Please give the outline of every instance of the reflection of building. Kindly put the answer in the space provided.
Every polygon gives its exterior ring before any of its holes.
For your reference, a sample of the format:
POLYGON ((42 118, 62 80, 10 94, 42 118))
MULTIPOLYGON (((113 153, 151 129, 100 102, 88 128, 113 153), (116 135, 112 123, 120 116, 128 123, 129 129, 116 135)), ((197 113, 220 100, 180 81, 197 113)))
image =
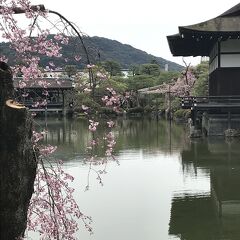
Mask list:
POLYGON ((174 56, 209 56, 209 78, 208 85, 209 96, 197 97, 183 96, 182 103, 183 108, 188 108, 192 110, 192 118, 194 127, 203 129, 209 135, 223 135, 225 130, 229 128, 240 128, 240 83, 239 79, 240 75, 240 30, 239 26, 240 16, 240 3, 217 17, 204 22, 192 25, 179 27, 179 33, 167 37, 170 49, 174 56), (203 121, 198 121, 198 119, 203 119, 203 121))
POLYGON ((212 202, 210 196, 203 196, 199 197, 191 196, 185 196, 180 198, 174 198, 172 202, 170 223, 169 226, 169 234, 172 235, 179 236, 181 240, 201 240, 218 239, 220 229, 218 220, 212 207, 212 202))
POLYGON ((74 157, 80 156, 87 151, 86 150, 87 145, 91 139, 91 134, 88 130, 88 122, 85 118, 77 121, 72 121, 72 119, 66 118, 55 118, 51 117, 53 118, 48 118, 46 123, 45 118, 41 119, 41 118, 36 119, 37 123, 35 127, 36 131, 40 132, 47 129, 47 133, 44 137, 44 144, 49 144, 53 146, 57 146, 57 150, 54 154, 58 156, 58 158, 65 160, 70 160, 74 157))
POLYGON ((238 142, 234 142, 230 144, 225 143, 219 140, 215 142, 212 140, 208 144, 201 142, 193 143, 189 150, 184 150, 182 153, 182 159, 183 169, 187 175, 188 170, 193 168, 196 175, 199 169, 209 172, 210 170, 210 178, 211 190, 208 196, 201 196, 187 195, 180 197, 175 196, 172 201, 171 215, 169 231, 169 235, 174 235, 181 236, 181 239, 187 240, 216 239, 240 239, 240 163, 239 159, 240 151, 238 142))
POLYGON ((31 111, 38 112, 60 112, 65 114, 71 110, 73 83, 71 79, 67 78, 46 78, 32 79, 25 81, 21 78, 14 78, 14 87, 16 91, 17 99, 25 105, 30 108, 31 111))

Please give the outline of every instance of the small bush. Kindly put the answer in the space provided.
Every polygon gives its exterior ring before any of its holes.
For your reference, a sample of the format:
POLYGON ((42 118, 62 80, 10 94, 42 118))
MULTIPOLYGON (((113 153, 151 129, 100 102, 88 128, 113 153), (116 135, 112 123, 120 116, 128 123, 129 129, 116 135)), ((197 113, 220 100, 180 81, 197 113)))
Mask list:
POLYGON ((144 112, 148 113, 152 112, 152 110, 151 106, 147 105, 144 107, 144 112))
POLYGON ((95 101, 91 98, 89 94, 85 94, 81 93, 76 96, 76 99, 74 105, 74 111, 78 112, 82 112, 83 111, 82 109, 82 105, 84 105, 88 107, 92 110, 97 111, 99 110, 101 106, 95 101))
POLYGON ((127 113, 143 113, 144 111, 145 110, 141 107, 134 107, 136 108, 132 108, 128 109, 127 113))
POLYGON ((174 112, 174 118, 182 119, 186 119, 189 118, 190 114, 190 110, 180 109, 174 112))
POLYGON ((106 107, 102 107, 99 109, 99 113, 102 114, 107 114, 105 115, 112 114, 116 114, 116 113, 112 108, 106 107))

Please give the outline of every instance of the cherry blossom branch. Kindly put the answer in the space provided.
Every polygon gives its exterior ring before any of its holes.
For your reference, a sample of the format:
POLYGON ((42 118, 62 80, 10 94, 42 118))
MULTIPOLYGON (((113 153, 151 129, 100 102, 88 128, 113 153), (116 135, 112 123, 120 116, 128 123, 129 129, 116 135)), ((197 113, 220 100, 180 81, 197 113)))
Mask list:
MULTIPOLYGON (((49 13, 54 14, 60 17, 59 23, 67 23, 63 29, 63 33, 69 33, 68 24, 72 30, 78 37, 86 55, 88 65, 87 66, 89 74, 89 85, 94 96, 94 90, 98 83, 98 79, 102 80, 106 77, 101 73, 94 73, 93 69, 94 65, 91 64, 89 55, 81 34, 77 27, 60 14, 54 11, 47 11, 43 5, 31 6, 29 0, 1 0, 0 12, 1 16, 1 27, 2 37, 11 42, 11 47, 15 49, 17 57, 22 61, 14 67, 14 71, 20 71, 23 75, 23 80, 19 83, 23 89, 29 79, 35 79, 42 74, 39 68, 39 63, 40 59, 37 55, 43 55, 57 58, 62 57, 61 52, 61 44, 68 44, 68 37, 61 34, 54 35, 54 39, 49 39, 50 29, 42 29, 39 23, 39 18, 48 19, 49 13), (26 18, 32 21, 28 28, 20 28, 14 15, 25 14, 26 18)), ((74 190, 68 185, 74 180, 72 176, 63 171, 60 161, 54 164, 49 160, 49 156, 55 149, 55 147, 49 146, 43 146, 38 143, 43 139, 44 132, 37 133, 33 132, 33 139, 35 156, 38 161, 38 165, 35 186, 35 192, 32 197, 28 212, 28 231, 37 231, 41 234, 41 239, 75 239, 74 235, 78 229, 77 220, 81 219, 84 225, 90 233, 92 233, 91 222, 91 218, 86 216, 82 213, 73 197, 74 190)), ((94 151, 99 143, 94 133, 95 133, 99 124, 96 120, 89 118, 89 129, 92 133, 92 140, 89 146, 90 167, 89 177, 91 171, 97 175, 98 181, 102 182, 100 174, 106 173, 107 159, 100 162, 105 165, 103 170, 98 171, 92 166, 99 163, 95 159, 94 151)), ((114 159, 113 153, 115 144, 116 144, 112 130, 105 134, 103 139, 106 143, 105 157, 114 159)), ((105 105, 117 110, 119 102, 116 92, 112 89, 108 89, 108 94, 104 99, 105 105)), ((47 88, 46 83, 39 81, 45 92, 45 101, 37 102, 36 106, 47 104, 47 88)), ((111 130, 114 125, 112 121, 108 121, 108 126, 111 130)), ((53 27, 58 27, 56 23, 53 27)))
MULTIPOLYGON (((28 213, 29 213, 28 222, 28 230, 33 231, 39 231, 42 239, 75 239, 74 234, 78 229, 77 223, 74 218, 81 219, 84 225, 90 233, 92 233, 92 229, 89 224, 91 223, 91 218, 82 214, 72 195, 75 189, 70 188, 68 181, 73 182, 73 177, 62 170, 60 162, 56 163, 56 167, 53 167, 52 163, 48 160, 48 155, 52 153, 56 148, 49 146, 48 147, 39 145, 35 145, 35 153, 38 157, 39 163, 37 171, 37 180, 35 183, 35 192, 33 197, 32 197, 28 213)), ((40 140, 39 133, 36 133, 35 139, 36 141, 40 140)))

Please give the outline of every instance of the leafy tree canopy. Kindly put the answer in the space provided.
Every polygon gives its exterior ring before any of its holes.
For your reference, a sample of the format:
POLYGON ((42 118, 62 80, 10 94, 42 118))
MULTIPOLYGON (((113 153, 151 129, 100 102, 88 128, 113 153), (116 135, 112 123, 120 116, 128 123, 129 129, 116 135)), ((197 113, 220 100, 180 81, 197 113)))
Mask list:
POLYGON ((68 77, 70 77, 76 74, 77 72, 77 66, 75 65, 67 65, 64 67, 64 71, 67 73, 68 77))
POLYGON ((121 67, 119 63, 115 61, 109 60, 104 62, 103 61, 102 65, 105 70, 111 75, 109 76, 114 76, 121 75, 121 67))
POLYGON ((143 74, 148 75, 158 76, 160 73, 160 66, 157 64, 142 64, 140 68, 140 74, 145 75, 143 74))
POLYGON ((154 86, 156 82, 156 78, 152 76, 148 75, 136 75, 132 77, 130 77, 127 79, 126 80, 128 86, 128 90, 132 90, 136 91, 143 88, 154 86))
POLYGON ((208 83, 209 67, 208 62, 203 62, 196 66, 194 73, 196 77, 196 82, 194 86, 193 93, 193 95, 198 96, 207 96, 208 94, 208 83))

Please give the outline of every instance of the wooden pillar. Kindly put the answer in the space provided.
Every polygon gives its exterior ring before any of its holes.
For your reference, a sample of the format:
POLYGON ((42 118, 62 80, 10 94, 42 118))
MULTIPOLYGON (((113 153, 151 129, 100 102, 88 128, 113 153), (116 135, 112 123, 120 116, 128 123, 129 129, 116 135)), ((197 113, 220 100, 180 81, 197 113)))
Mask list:
POLYGON ((232 112, 228 111, 228 129, 231 129, 231 113, 232 112))
POLYGON ((66 116, 66 110, 65 103, 65 99, 64 90, 63 89, 61 90, 62 94, 62 99, 63 103, 62 110, 63 115, 66 116))
POLYGON ((196 110, 195 109, 191 109, 191 113, 192 125, 195 126, 196 124, 196 110))
POLYGON ((11 71, 7 64, 0 62, 0 239, 3 240, 17 239, 18 237, 23 236, 26 226, 28 208, 30 199, 33 192, 33 186, 35 178, 37 164, 33 150, 32 139, 32 120, 25 107, 11 100, 13 93, 13 84, 11 71))

